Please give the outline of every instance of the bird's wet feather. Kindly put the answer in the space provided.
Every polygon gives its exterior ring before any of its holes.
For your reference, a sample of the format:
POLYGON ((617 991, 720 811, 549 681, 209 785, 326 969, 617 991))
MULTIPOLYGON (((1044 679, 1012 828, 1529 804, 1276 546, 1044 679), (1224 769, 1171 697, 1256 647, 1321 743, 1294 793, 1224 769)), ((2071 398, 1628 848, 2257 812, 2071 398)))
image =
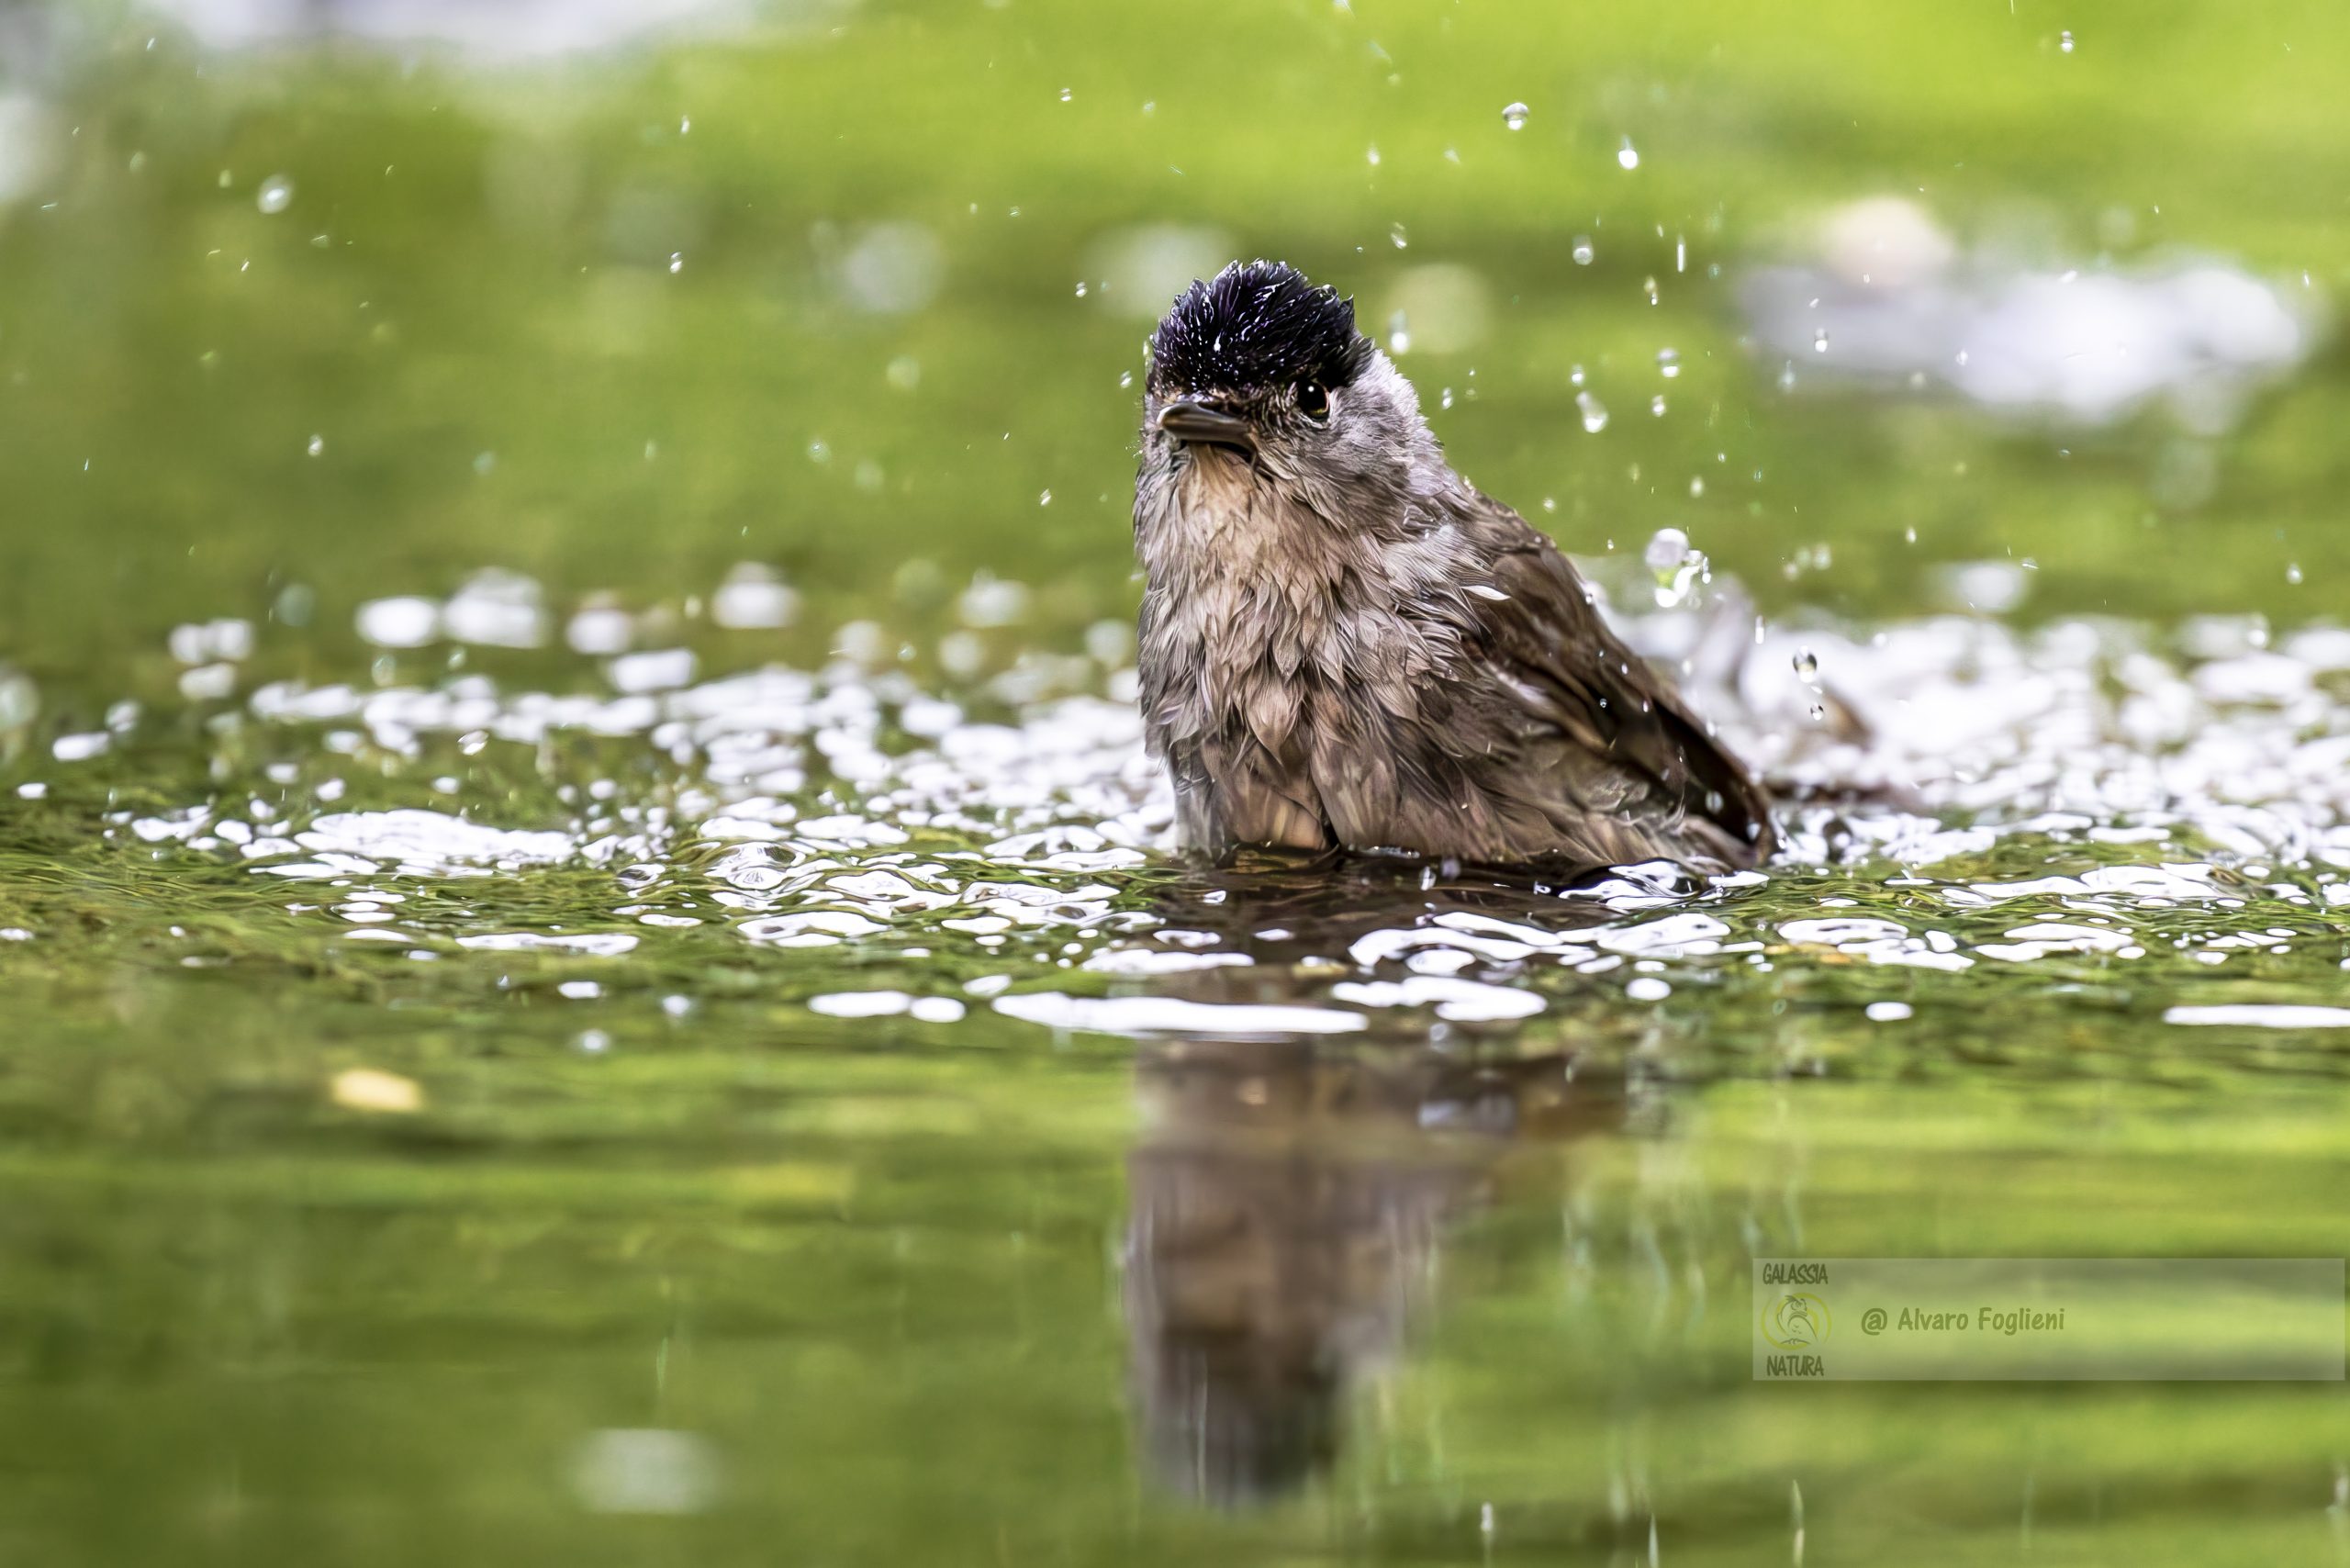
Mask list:
POLYGON ((1394 365, 1354 329, 1350 306, 1287 268, 1255 263, 1194 286, 1178 300, 1156 337, 1136 510, 1136 544, 1147 579, 1141 625, 1142 696, 1150 745, 1170 769, 1186 842, 1212 853, 1255 843, 1308 849, 1398 850, 1467 862, 1611 865, 1665 857, 1704 867, 1751 865, 1774 846, 1766 797, 1671 688, 1609 632, 1572 566, 1550 541, 1451 471, 1394 365), (1250 424, 1250 453, 1184 442, 1159 422, 1172 400, 1205 395, 1225 398, 1250 424), (1268 390, 1307 381, 1338 389, 1320 419, 1268 390))

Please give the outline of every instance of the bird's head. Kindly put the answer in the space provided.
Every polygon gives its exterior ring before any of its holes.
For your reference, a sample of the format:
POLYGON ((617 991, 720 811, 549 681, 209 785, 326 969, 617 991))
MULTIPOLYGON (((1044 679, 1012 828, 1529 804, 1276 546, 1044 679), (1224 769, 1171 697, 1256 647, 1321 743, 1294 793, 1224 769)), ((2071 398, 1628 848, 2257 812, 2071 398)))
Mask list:
POLYGON ((1438 456, 1410 386, 1356 325, 1353 303, 1282 263, 1233 263, 1211 279, 1195 282, 1177 299, 1152 336, 1144 411, 1144 467, 1169 477, 1187 468, 1212 465, 1292 493, 1326 515, 1356 510, 1374 495, 1406 493, 1414 463, 1438 456))

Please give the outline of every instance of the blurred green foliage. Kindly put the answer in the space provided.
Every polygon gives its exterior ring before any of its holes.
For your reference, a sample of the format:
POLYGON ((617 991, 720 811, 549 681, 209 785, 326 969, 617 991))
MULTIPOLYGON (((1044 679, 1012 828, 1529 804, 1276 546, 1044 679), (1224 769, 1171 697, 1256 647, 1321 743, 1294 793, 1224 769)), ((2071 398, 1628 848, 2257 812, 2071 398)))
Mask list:
POLYGON ((1678 525, 1772 606, 1889 614, 1930 604, 1933 564, 2009 554, 2038 565, 2029 612, 2320 614, 2350 560, 2335 529, 2350 364, 2330 350, 2219 443, 2209 497, 2166 510, 2148 492, 2173 431, 2163 414, 2075 433, 1910 397, 1785 394, 1749 346, 1731 291, 1740 270, 1796 245, 1830 205, 1883 192, 1915 196, 1967 242, 1993 237, 2052 265, 2208 252, 2319 293, 2350 287, 2350 161, 2333 76, 2350 21, 2329 6, 1990 5, 1889 18, 1879 6, 1215 6, 1181 15, 1022 0, 1011 5, 806 6, 732 38, 535 64, 324 51, 207 55, 143 19, 87 16, 70 32, 56 167, 0 228, 1 651, 55 674, 119 663, 178 618, 267 610, 280 583, 310 585, 331 630, 369 593, 439 590, 482 564, 528 570, 563 592, 692 593, 738 558, 775 561, 819 593, 821 626, 877 612, 923 647, 927 616, 890 591, 908 559, 1043 584, 1053 635, 1125 607, 1134 369, 1155 302, 1078 294, 1099 241, 1134 223, 1204 225, 1239 254, 1280 254, 1359 296, 1376 330, 1405 268, 1443 262, 1472 269, 1494 301, 1482 342, 1405 359, 1459 464, 1582 552, 1636 547, 1658 526, 1678 525), (936 295, 910 314, 859 314, 828 281, 825 261, 872 222, 919 223, 936 242, 936 295), (1617 416, 1601 436, 1582 433, 1568 371, 1581 364, 1617 416), (293 180, 285 211, 259 211, 261 184, 293 180), (1654 370, 1668 345, 1686 368, 1669 385, 1654 370))

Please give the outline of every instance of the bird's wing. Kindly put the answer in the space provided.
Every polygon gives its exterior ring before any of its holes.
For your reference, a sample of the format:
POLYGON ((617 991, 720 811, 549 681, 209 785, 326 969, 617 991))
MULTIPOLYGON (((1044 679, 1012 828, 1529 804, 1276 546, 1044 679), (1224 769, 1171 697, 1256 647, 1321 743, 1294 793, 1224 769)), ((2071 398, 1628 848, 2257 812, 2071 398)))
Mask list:
POLYGON ((1479 595, 1470 635, 1507 675, 1515 697, 1535 720, 1627 772, 1657 808, 1715 823, 1730 841, 1764 857, 1775 844, 1766 797, 1740 763, 1718 743, 1669 685, 1614 635, 1587 597, 1585 585, 1553 543, 1504 505, 1471 489, 1461 523, 1482 543, 1492 563, 1490 590, 1502 598, 1479 595))

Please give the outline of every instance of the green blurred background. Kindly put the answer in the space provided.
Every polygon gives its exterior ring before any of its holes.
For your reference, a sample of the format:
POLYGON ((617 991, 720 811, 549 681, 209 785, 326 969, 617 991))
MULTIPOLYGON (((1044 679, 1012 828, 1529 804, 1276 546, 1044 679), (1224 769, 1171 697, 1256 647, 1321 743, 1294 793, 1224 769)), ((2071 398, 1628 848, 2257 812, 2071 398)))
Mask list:
POLYGON ((2219 440, 2187 441, 2159 407, 2093 429, 1994 415, 1951 397, 1782 386, 1737 305, 1741 274, 1807 247, 1823 212, 1875 195, 1909 196, 1955 239, 2040 267, 2122 270, 2187 252, 2221 257, 2319 303, 2350 282, 2350 149, 2338 92, 2350 21, 2337 6, 1998 3, 1889 15, 1879 6, 1230 5, 1172 10, 1043 3, 782 6, 556 51, 519 17, 572 14, 563 41, 595 39, 600 8, 481 7, 453 44, 393 4, 351 4, 284 26, 208 21, 209 51, 171 20, 95 4, 31 10, 40 134, 0 230, 0 649, 53 676, 118 665, 177 619, 267 611, 284 583, 309 585, 330 633, 375 592, 441 592, 482 564, 528 571, 561 595, 619 588, 633 599, 703 590, 734 560, 772 561, 818 597, 820 627, 873 613, 923 644, 919 559, 956 583, 984 568, 1044 587, 1048 635, 1125 609, 1134 391, 1121 385, 1164 297, 1106 276, 1139 225, 1179 230, 1162 254, 1283 256, 1358 297, 1378 333, 1437 266, 1468 269, 1483 325, 1419 341, 1404 359, 1460 466, 1589 554, 1677 525, 1771 606, 1890 614, 1933 606, 1940 563, 2031 558, 2029 612, 2319 614, 2350 556, 2334 527, 2350 385, 2339 347, 2322 347, 2219 440), (1569 378, 1578 365, 1614 418, 1586 437, 1569 378), (282 211, 256 199, 273 177, 293 185, 282 211), (2163 487, 2165 454, 2197 480, 2163 487))

